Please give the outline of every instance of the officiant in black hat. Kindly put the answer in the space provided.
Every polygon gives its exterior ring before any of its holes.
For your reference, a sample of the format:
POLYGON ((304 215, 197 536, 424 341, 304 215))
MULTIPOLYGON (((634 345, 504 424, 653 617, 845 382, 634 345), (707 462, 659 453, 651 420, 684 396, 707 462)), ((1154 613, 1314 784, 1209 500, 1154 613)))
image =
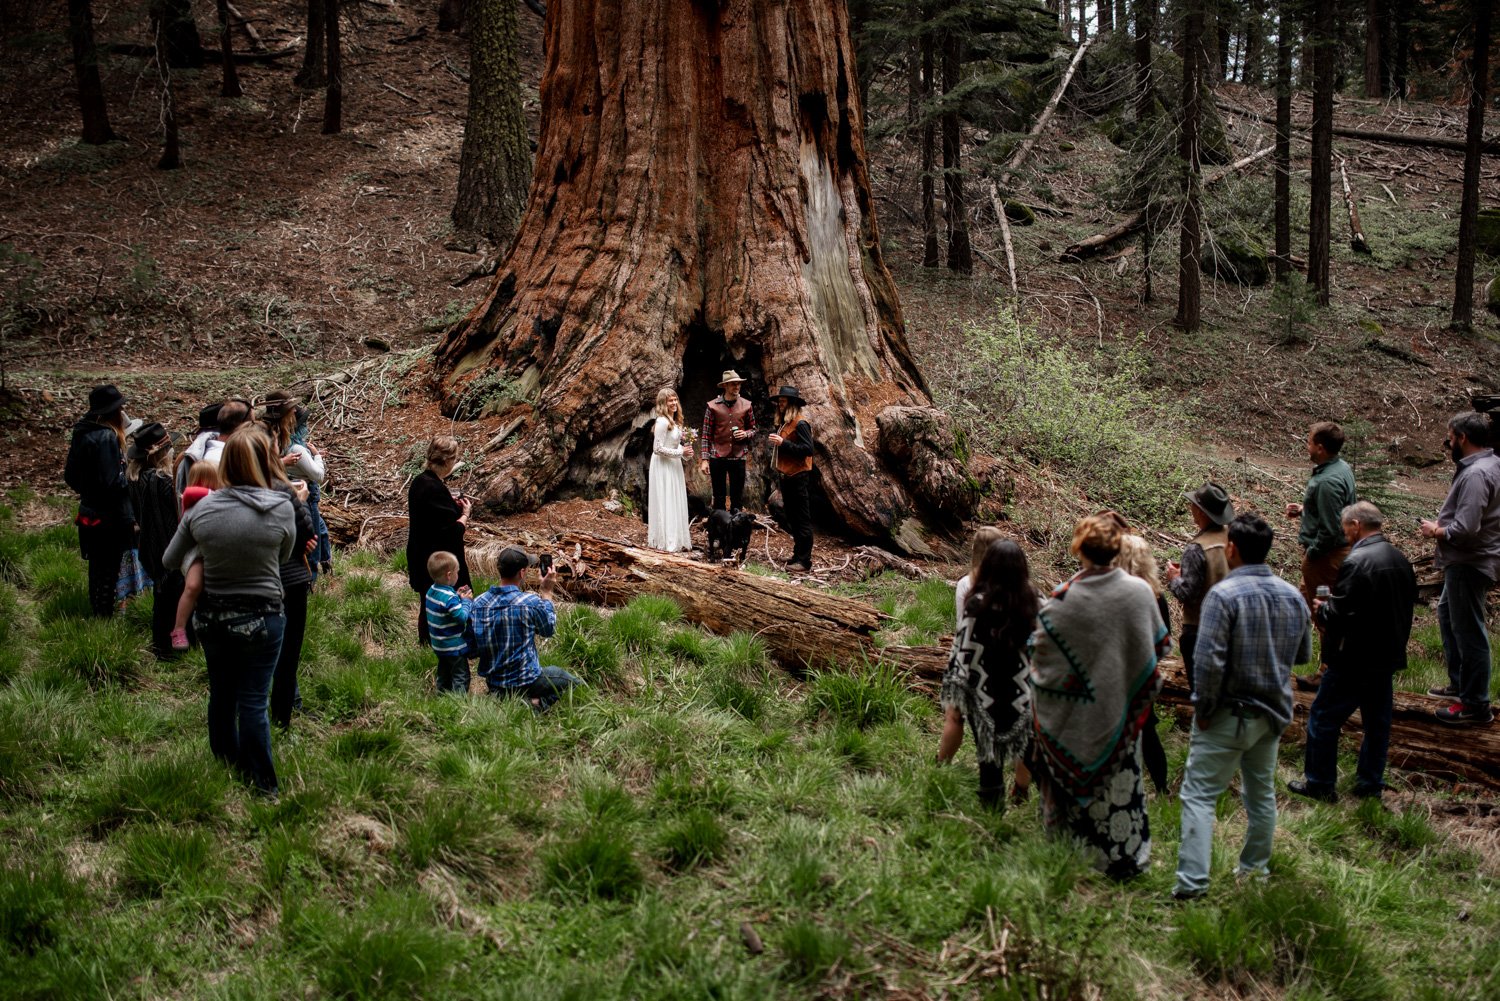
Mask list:
POLYGON ((134 545, 135 520, 128 494, 124 455, 126 418, 123 396, 117 387, 109 383, 90 390, 88 412, 74 424, 64 472, 65 483, 80 495, 80 506, 75 521, 79 529, 80 550, 88 566, 88 591, 91 608, 96 617, 112 616, 123 554, 134 545))
POLYGON ((777 410, 777 431, 768 435, 768 440, 774 449, 774 464, 780 476, 784 526, 793 539, 794 545, 793 555, 786 565, 793 570, 810 571, 813 539, 810 509, 810 489, 812 480, 814 441, 811 423, 804 417, 805 401, 794 387, 783 385, 773 397, 777 410))
POLYGON ((1182 605, 1182 628, 1179 647, 1189 683, 1193 687, 1193 661, 1202 603, 1209 590, 1229 573, 1227 558, 1227 526, 1235 516, 1234 507, 1225 489, 1211 481, 1183 495, 1190 505, 1190 512, 1198 531, 1185 548, 1180 562, 1168 563, 1166 571, 1167 587, 1182 605))

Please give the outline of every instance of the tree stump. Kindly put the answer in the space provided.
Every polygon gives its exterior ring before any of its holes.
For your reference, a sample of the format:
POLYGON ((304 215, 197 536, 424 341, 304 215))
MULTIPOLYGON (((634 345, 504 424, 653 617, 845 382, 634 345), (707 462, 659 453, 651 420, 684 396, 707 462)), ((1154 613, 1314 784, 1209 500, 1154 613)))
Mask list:
MULTIPOLYGON (((521 419, 515 442, 489 458, 480 500, 498 513, 531 508, 553 497, 595 493, 643 481, 649 445, 642 429, 658 388, 675 387, 692 422, 715 394, 720 371, 733 367, 744 377, 762 429, 773 423, 768 397, 783 383, 801 391, 816 434, 822 498, 813 498, 834 528, 863 537, 912 539, 932 490, 908 491, 906 469, 892 464, 880 446, 879 416, 887 407, 931 407, 930 393, 908 347, 895 287, 883 261, 868 172, 847 7, 843 0, 661 4, 642 0, 578 0, 547 6, 541 127, 529 201, 514 242, 486 295, 442 340, 435 358, 435 380, 446 411, 468 418, 483 412, 521 419)), ((766 496, 768 449, 758 444, 750 462, 748 496, 766 496)), ((957 485, 936 493, 961 502, 971 496, 957 485)), ((944 512, 961 520, 973 506, 944 512)))

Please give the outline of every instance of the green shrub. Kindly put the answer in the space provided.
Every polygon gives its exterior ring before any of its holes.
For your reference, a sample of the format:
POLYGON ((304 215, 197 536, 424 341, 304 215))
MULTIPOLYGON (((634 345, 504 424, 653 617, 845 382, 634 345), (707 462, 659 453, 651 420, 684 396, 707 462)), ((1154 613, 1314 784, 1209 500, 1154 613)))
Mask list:
POLYGON ((808 919, 801 919, 790 924, 783 930, 780 940, 780 947, 785 963, 785 976, 799 982, 812 982, 821 978, 851 953, 851 944, 845 936, 833 930, 823 928, 808 919))
POLYGON ((59 673, 77 677, 92 685, 127 684, 139 681, 151 659, 145 637, 117 618, 91 618, 58 620, 43 630, 40 639, 40 660, 59 673))
POLYGON ((633 898, 643 886, 643 874, 635 857, 631 840, 626 830, 619 825, 599 823, 590 826, 574 837, 556 845, 546 853, 543 864, 544 878, 549 885, 562 892, 584 898, 620 900, 633 898))
POLYGON ((0 869, 0 941, 7 950, 29 955, 51 947, 67 932, 75 920, 75 914, 89 903, 86 888, 69 877, 57 859, 8 859, 0 869))
POLYGON ((228 769, 208 757, 205 746, 199 753, 175 749, 147 757, 127 757, 99 774, 86 798, 85 815, 93 828, 102 829, 132 821, 149 820, 161 823, 188 823, 214 821, 222 815, 224 797, 230 782, 228 769))
POLYGON ((707 809, 697 807, 668 822, 660 830, 660 852, 667 864, 678 870, 686 870, 716 860, 722 856, 728 844, 728 834, 719 818, 707 809))
POLYGON ((211 869, 215 861, 215 840, 209 832, 197 827, 182 829, 150 824, 129 829, 122 838, 120 873, 122 884, 129 890, 148 896, 159 896, 169 889, 179 893, 190 887, 203 884, 212 878, 211 869))
POLYGON ((827 717, 863 729, 874 725, 894 722, 914 714, 913 698, 892 668, 882 665, 857 673, 830 670, 813 675, 805 704, 807 713, 811 718, 827 717))
POLYGON ((934 378, 935 395, 975 451, 998 455, 1020 451, 1029 459, 1061 471, 1077 482, 1096 506, 1110 505, 1128 515, 1160 524, 1180 508, 1180 494, 1190 480, 1183 461, 1185 434, 1182 422, 1172 416, 1188 412, 1179 399, 1168 399, 1145 386, 1151 358, 1139 349, 1111 359, 1099 351, 1088 355, 1074 345, 1051 339, 1002 308, 992 320, 967 327, 965 350, 953 352, 954 368, 934 378))

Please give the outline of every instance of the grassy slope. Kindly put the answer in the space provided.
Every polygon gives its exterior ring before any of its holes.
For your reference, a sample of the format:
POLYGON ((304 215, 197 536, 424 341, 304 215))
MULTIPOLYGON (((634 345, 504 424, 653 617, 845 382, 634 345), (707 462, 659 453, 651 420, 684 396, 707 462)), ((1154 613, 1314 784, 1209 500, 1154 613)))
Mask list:
MULTIPOLYGON (((349 557, 334 589, 315 595, 301 687, 308 711, 274 747, 283 790, 277 804, 251 798, 206 753, 201 656, 156 666, 145 649, 149 597, 110 623, 84 620, 83 575, 66 524, 24 534, 10 515, 0 536, 0 846, 0 994, 9 997, 664 997, 865 996, 890 988, 980 997, 1142 996, 1491 997, 1500 989, 1500 899, 1492 862, 1435 828, 1426 814, 1286 803, 1270 885, 1237 887, 1229 876, 1243 815, 1225 800, 1211 900, 1183 908, 1168 902, 1178 809, 1171 799, 1152 800, 1156 867, 1123 888, 1094 876, 1069 847, 1043 839, 1033 804, 996 817, 976 803, 971 751, 954 768, 935 767, 936 713, 885 676, 788 681, 750 637, 713 638, 678 623, 671 604, 649 599, 609 618, 570 608, 548 652, 593 682, 583 695, 539 720, 515 702, 430 696, 430 659, 406 640, 413 597, 369 557, 349 557), (757 929, 766 952, 753 956, 741 941, 741 921, 757 929)), ((882 598, 917 632, 940 630, 944 596, 886 585, 882 598)), ((1169 730, 1169 754, 1180 769, 1186 740, 1169 730)))

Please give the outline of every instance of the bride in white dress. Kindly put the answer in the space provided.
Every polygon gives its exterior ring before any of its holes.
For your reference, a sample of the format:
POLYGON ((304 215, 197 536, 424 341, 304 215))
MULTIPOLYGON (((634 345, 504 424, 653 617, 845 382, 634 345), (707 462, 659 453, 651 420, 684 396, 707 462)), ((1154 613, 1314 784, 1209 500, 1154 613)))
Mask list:
POLYGON ((683 416, 677 393, 668 387, 658 393, 654 409, 653 450, 649 466, 648 523, 648 547, 665 552, 684 552, 691 550, 684 467, 684 462, 693 460, 692 444, 684 444, 683 416))

